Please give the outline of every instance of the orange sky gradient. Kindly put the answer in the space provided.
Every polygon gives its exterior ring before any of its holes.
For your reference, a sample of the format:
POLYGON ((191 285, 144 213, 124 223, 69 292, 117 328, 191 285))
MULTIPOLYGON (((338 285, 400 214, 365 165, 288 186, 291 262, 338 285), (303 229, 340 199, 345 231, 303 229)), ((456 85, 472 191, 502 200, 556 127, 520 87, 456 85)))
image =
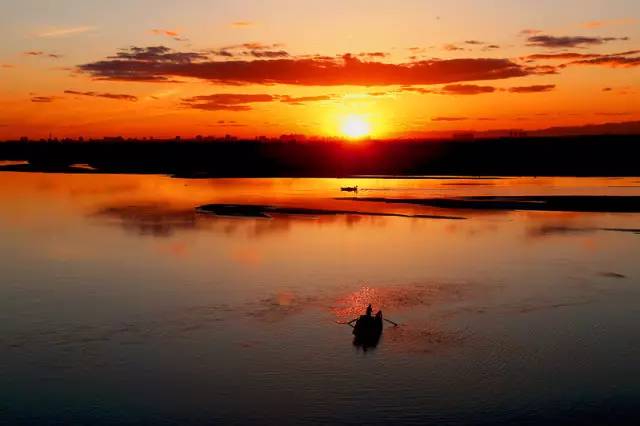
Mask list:
POLYGON ((403 1, 325 1, 323 7, 307 2, 195 1, 179 6, 169 1, 99 2, 73 0, 55 1, 30 0, 8 6, 0 36, 0 139, 31 137, 97 137, 121 135, 127 137, 162 137, 233 134, 240 137, 269 136, 292 133, 330 137, 416 138, 436 131, 539 128, 640 120, 640 4, 632 0, 604 1, 518 2, 498 1, 485 2, 403 1))

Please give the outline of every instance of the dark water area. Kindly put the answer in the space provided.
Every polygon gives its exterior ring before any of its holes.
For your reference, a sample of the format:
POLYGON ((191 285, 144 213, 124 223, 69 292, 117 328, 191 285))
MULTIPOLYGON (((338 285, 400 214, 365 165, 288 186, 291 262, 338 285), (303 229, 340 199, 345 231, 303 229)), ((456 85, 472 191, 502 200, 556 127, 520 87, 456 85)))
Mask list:
POLYGON ((636 324, 640 314, 640 213, 627 212, 465 208, 461 206, 387 202, 361 199, 434 199, 470 197, 568 197, 639 197, 638 178, 492 178, 231 179, 180 179, 151 175, 57 174, 0 172, 0 424, 364 424, 636 424, 640 384, 640 330, 636 324), (359 316, 370 302, 401 326, 386 324, 376 348, 354 347, 351 327, 339 324, 359 316), (260 206, 263 216, 197 210, 206 205, 260 206), (357 186, 358 193, 346 198, 339 188, 357 186))

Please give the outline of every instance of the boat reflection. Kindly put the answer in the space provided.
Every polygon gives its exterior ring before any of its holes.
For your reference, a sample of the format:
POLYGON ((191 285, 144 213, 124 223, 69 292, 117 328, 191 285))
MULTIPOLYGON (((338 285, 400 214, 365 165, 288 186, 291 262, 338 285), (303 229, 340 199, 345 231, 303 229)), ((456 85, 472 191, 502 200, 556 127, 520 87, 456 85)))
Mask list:
POLYGON ((375 349, 378 345, 382 337, 382 333, 368 336, 354 336, 353 342, 353 346, 366 352, 375 349))

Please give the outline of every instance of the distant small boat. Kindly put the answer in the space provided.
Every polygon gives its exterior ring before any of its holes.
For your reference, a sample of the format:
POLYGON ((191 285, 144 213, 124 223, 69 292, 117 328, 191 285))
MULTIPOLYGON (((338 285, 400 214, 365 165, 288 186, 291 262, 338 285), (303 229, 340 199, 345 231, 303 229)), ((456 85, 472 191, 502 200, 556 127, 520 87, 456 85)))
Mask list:
POLYGON ((358 318, 353 329, 353 334, 355 337, 354 344, 358 345, 375 347, 382 333, 383 327, 383 320, 382 313, 380 312, 374 316, 363 315, 358 318))
POLYGON ((358 186, 355 186, 351 187, 341 187, 341 191, 344 192, 358 192, 358 186))

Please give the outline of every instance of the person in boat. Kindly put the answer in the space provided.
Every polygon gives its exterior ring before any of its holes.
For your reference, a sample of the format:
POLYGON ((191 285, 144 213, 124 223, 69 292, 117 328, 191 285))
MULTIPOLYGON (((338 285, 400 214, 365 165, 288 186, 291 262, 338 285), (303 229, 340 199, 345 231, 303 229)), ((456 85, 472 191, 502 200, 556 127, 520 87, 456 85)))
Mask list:
POLYGON ((375 319, 378 320, 382 320, 382 311, 380 310, 378 310, 375 316, 375 319))
MULTIPOLYGON (((372 313, 373 309, 371 304, 369 304, 366 309, 366 313, 358 318, 356 318, 348 322, 348 324, 352 324, 357 322, 359 320, 366 320, 367 322, 373 319, 372 313)), ((378 311, 377 315, 376 313, 376 319, 378 315, 381 315, 381 311, 378 311)))

